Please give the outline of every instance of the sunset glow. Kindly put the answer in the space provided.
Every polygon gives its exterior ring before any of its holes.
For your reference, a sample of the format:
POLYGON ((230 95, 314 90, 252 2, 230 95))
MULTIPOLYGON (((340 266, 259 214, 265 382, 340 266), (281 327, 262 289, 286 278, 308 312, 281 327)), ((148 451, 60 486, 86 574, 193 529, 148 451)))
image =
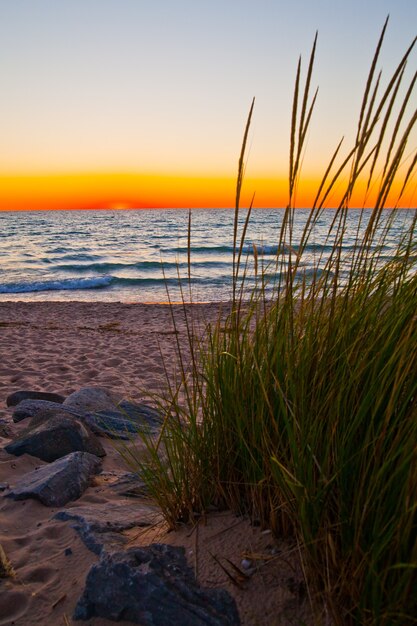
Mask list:
MULTIPOLYGON (((90 209, 111 209, 115 210, 149 208, 204 208, 211 207, 228 208, 234 206, 235 192, 235 177, 222 177, 116 174, 70 174, 68 175, 18 176, 0 176, 0 211, 90 209)), ((245 181, 244 189, 241 198, 241 207, 248 207, 253 197, 253 206, 259 208, 282 208, 288 204, 288 184, 285 178, 260 178, 248 177, 245 181)), ((319 178, 304 178, 299 186, 296 198, 296 207, 303 208, 312 206, 320 183, 319 178)), ((402 183, 400 179, 393 187, 387 206, 398 206, 402 208, 416 207, 417 199, 416 184, 410 185, 407 192, 398 200, 402 183)), ((370 206, 375 199, 376 189, 366 192, 366 183, 363 179, 351 200, 350 206, 357 207, 370 206)), ((344 187, 340 183, 327 201, 326 206, 336 206, 344 187)))
MULTIPOLYGON (((235 190, 235 177, 220 177, 118 174, 80 174, 76 175, 0 177, 0 210, 81 209, 100 209, 151 208, 216 207, 225 208, 233 206, 235 190)), ((285 180, 265 179, 247 179, 241 203, 248 205, 254 192, 257 206, 285 206, 287 199, 287 184, 285 180)))
MULTIPOLYGON (((256 207, 285 207, 288 202, 288 162, 293 91, 298 59, 302 55, 301 80, 303 84, 315 30, 319 33, 311 89, 320 88, 309 131, 296 203, 300 207, 311 206, 330 157, 343 135, 347 152, 353 144, 368 72, 385 17, 391 15, 378 70, 382 69, 381 89, 415 35, 417 5, 403 0, 371 0, 365 5, 356 0, 327 9, 324 3, 280 3, 264 0, 255 4, 248 0, 197 4, 190 0, 149 2, 98 0, 58 3, 54 0, 3 2, 0 7, 0 57, 2 61, 2 96, 0 103, 0 210, 115 209, 169 207, 234 207, 237 164, 246 119, 253 96, 257 99, 248 142, 246 177, 241 206, 248 206, 254 193, 256 207)), ((350 203, 354 206, 370 206, 377 190, 365 194, 364 181, 350 203)), ((413 180, 398 206, 417 206, 413 180)), ((412 160, 417 144, 415 132, 405 162, 412 160)), ((389 203, 397 205, 399 183, 389 203)), ((337 189, 327 204, 337 205, 337 189)), ((411 80, 406 70, 404 86, 411 80)))

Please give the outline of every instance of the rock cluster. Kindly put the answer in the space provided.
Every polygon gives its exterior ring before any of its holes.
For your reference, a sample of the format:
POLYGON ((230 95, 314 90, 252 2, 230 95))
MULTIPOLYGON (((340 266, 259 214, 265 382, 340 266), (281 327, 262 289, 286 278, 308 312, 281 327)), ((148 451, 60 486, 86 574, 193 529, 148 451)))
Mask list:
POLYGON ((121 399, 105 390, 87 387, 73 393, 61 402, 51 401, 51 397, 62 398, 53 394, 46 394, 43 398, 41 392, 36 392, 35 397, 30 397, 30 392, 18 392, 8 397, 8 402, 20 394, 22 398, 17 405, 9 404, 15 407, 13 414, 13 422, 19 422, 30 417, 33 418, 47 411, 65 413, 71 418, 77 418, 90 428, 93 433, 119 439, 129 439, 140 431, 155 432, 161 426, 161 416, 155 409, 143 403, 137 404, 121 399))
MULTIPOLYGON (((14 499, 36 498, 47 506, 62 506, 80 497, 89 484, 91 476, 101 471, 100 458, 106 455, 98 436, 123 439, 130 439, 141 430, 156 432, 161 423, 161 417, 156 410, 145 404, 136 404, 119 398, 114 394, 101 388, 85 387, 66 397, 53 393, 23 390, 15 392, 7 397, 6 405, 13 408, 12 418, 15 423, 28 419, 29 425, 18 435, 14 436, 7 424, 2 424, 2 432, 13 440, 4 447, 7 453, 17 456, 28 454, 50 464, 27 474, 14 485, 5 495, 14 499)), ((133 491, 139 487, 137 478, 132 474, 124 479, 130 484, 124 487, 133 491)))
MULTIPOLYGON (((109 505, 97 504, 62 509, 54 514, 54 518, 69 522, 78 533, 87 547, 100 557, 100 562, 92 567, 87 577, 85 589, 75 609, 74 620, 86 620, 96 616, 118 621, 123 619, 146 626, 164 626, 168 624, 181 624, 185 626, 234 626, 240 623, 234 600, 225 591, 200 588, 186 562, 183 549, 162 545, 152 545, 147 548, 124 550, 127 541, 122 531, 134 527, 150 525, 162 520, 161 512, 149 503, 138 502, 109 505)), ((28 426, 16 434, 5 419, 0 420, 0 436, 11 440, 4 448, 9 454, 17 456, 28 454, 41 460, 42 464, 10 485, 5 483, 0 486, 0 496, 18 500, 32 498, 49 507, 62 507, 79 498, 91 483, 92 476, 102 472, 102 458, 106 454, 99 437, 131 439, 140 431, 157 434, 162 422, 160 414, 149 405, 132 403, 102 389, 83 388, 65 398, 57 394, 22 390, 9 395, 6 401, 15 423, 28 419, 28 426)), ((136 474, 122 471, 110 484, 113 492, 126 497, 141 497, 147 488, 136 474)))

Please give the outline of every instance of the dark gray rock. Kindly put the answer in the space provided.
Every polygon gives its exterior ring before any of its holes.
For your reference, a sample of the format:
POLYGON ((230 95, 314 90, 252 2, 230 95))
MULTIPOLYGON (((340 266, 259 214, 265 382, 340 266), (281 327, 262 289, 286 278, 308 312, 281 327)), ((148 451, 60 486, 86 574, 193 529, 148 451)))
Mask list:
POLYGON ((134 472, 125 472, 120 474, 118 478, 109 485, 109 488, 115 493, 120 496, 135 498, 147 496, 149 495, 149 491, 144 481, 134 472))
POLYGON ((193 572, 187 565, 184 548, 174 547, 161 544, 153 544, 145 548, 132 548, 127 551, 102 556, 99 563, 92 566, 87 577, 85 590, 76 607, 73 620, 86 620, 96 616, 118 621, 127 620, 146 626, 165 626, 169 625, 194 626, 239 626, 240 620, 234 600, 225 590, 215 589, 202 589, 195 581, 193 572))
POLYGON ((6 452, 18 456, 26 453, 48 462, 53 461, 75 451, 88 452, 100 457, 105 456, 105 452, 100 442, 84 423, 80 420, 72 417, 63 412, 46 411, 32 420, 31 424, 19 437, 5 447, 6 452))
POLYGON ((149 497, 150 494, 149 489, 144 480, 140 478, 138 474, 134 472, 128 472, 124 470, 116 469, 111 470, 106 470, 100 473, 100 482, 101 490, 106 490, 123 497, 132 498, 144 498, 149 497))
POLYGON ((67 397, 63 403, 65 407, 70 407, 84 414, 95 413, 104 410, 112 410, 116 408, 118 402, 121 398, 118 396, 105 389, 93 387, 86 387, 74 392, 67 397))
POLYGON ((6 496, 16 500, 21 500, 30 498, 38 500, 46 506, 62 506, 73 500, 78 499, 88 486, 92 475, 100 472, 101 462, 97 456, 84 452, 74 452, 47 465, 42 466, 33 471, 26 474, 18 480, 6 496))
POLYGON ((59 394, 46 392, 42 392, 26 390, 20 390, 9 395, 6 400, 6 403, 8 407, 16 406, 17 405, 24 400, 40 400, 51 401, 57 403, 62 403, 65 399, 65 397, 59 394))
POLYGON ((127 418, 139 425, 147 426, 155 429, 161 426, 163 420, 159 411, 152 407, 144 403, 133 403, 123 399, 118 406, 120 412, 127 418))
POLYGON ((38 399, 25 399, 18 404, 15 409, 12 416, 14 422, 19 422, 30 417, 35 417, 46 411, 58 411, 62 413, 64 412, 68 415, 82 418, 84 414, 70 407, 66 407, 62 404, 46 400, 38 399))
POLYGON ((159 412, 143 403, 137 404, 121 399, 114 394, 104 389, 88 387, 75 392, 66 398, 63 404, 65 408, 75 410, 84 415, 84 418, 94 433, 108 436, 112 438, 129 439, 140 430, 152 431, 160 427, 162 421, 159 412))
POLYGON ((139 432, 144 431, 148 433, 156 432, 160 427, 162 423, 162 419, 160 413, 153 408, 143 403, 135 404, 122 399, 117 408, 113 409, 100 410, 94 414, 90 414, 84 417, 93 432, 113 438, 124 439, 130 439, 139 432))
POLYGON ((137 527, 147 527, 161 522, 163 518, 160 510, 156 506, 137 503, 133 505, 127 502, 115 504, 106 503, 89 506, 83 506, 66 509, 55 514, 54 519, 74 522, 70 525, 78 532, 86 547, 96 554, 100 554, 104 551, 114 551, 127 543, 127 538, 122 535, 122 531, 137 527))

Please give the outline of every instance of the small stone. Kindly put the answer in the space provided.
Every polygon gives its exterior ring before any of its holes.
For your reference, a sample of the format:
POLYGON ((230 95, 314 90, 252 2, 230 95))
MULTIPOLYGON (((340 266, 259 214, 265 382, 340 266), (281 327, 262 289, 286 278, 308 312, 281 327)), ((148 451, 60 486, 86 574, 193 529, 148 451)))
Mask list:
POLYGON ((245 570, 249 570, 252 566, 253 564, 251 560, 246 558, 243 558, 241 562, 241 567, 245 570))

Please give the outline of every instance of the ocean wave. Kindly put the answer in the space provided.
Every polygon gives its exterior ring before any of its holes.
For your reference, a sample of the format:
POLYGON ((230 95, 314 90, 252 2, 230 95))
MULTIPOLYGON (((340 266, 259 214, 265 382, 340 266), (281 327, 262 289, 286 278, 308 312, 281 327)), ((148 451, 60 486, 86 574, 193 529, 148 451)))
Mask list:
MULTIPOLYGON (((171 269, 178 270, 185 269, 189 266, 187 261, 167 261, 163 259, 160 261, 140 261, 136 263, 109 262, 87 263, 64 263, 55 265, 53 270, 61 272, 82 273, 91 273, 108 274, 112 272, 123 271, 134 271, 149 272, 155 270, 162 273, 162 269, 167 270, 171 269)), ((191 262, 192 268, 214 268, 229 267, 231 262, 223 261, 210 261, 206 260, 202 261, 196 261, 191 258, 191 262)))
MULTIPOLYGON (((195 254, 233 254, 233 245, 208 245, 192 246, 190 251, 191 257, 195 254)), ((278 250, 278 244, 265 245, 261 244, 255 244, 258 254, 276 254, 278 250)), ((167 247, 160 249, 164 253, 178 253, 176 254, 188 253, 188 246, 178 246, 174 248, 167 248, 167 247)), ((241 251, 245 254, 252 254, 254 250, 254 243, 245 243, 241 251)), ((239 248, 239 241, 235 250, 238 252, 239 248)))
POLYGON ((66 248, 56 248, 50 251, 48 258, 50 258, 52 262, 61 261, 73 261, 77 262, 82 261, 89 261, 94 262, 99 258, 97 254, 92 254, 87 252, 83 253, 79 251, 75 253, 65 254, 61 254, 61 252, 70 250, 66 248), (57 254, 61 255, 56 258, 50 256, 52 254, 57 254))
MULTIPOLYGON (((281 250, 287 255, 290 251, 296 255, 299 251, 299 247, 295 245, 291 246, 285 243, 280 247, 278 243, 267 244, 252 242, 243 244, 242 251, 243 255, 253 255, 255 248, 258 255, 273 256, 277 255, 281 250)), ((233 245, 202 245, 200 246, 192 246, 190 252, 192 258, 194 254, 198 255, 205 254, 210 255, 217 254, 221 255, 228 254, 233 254, 233 245)), ((311 252, 331 252, 334 247, 330 244, 308 243, 304 249, 304 253, 311 252)), ((174 248, 162 248, 160 252, 165 253, 187 254, 188 252, 188 246, 178 246, 174 248)), ((342 246, 347 249, 354 248, 351 246, 342 246)), ((236 251, 239 252, 239 244, 236 251)))
MULTIPOLYGON (((200 246, 191 246, 191 256, 194 254, 216 254, 233 253, 233 245, 202 245, 200 246)), ((180 253, 188 254, 188 246, 184 245, 185 246, 165 247, 161 248, 161 253, 182 254, 180 253)))
POLYGON ((81 279, 70 279, 50 280, 30 282, 18 282, 0 285, 0 294, 10 294, 27 293, 47 291, 74 290, 94 289, 105 288, 111 284, 113 278, 110 276, 104 276, 100 277, 92 277, 81 279))
MULTIPOLYGON (((152 277, 130 278, 107 275, 108 276, 46 280, 30 282, 16 282, 0 285, 0 294, 17 294, 43 292, 49 291, 82 290, 92 290, 122 287, 129 287, 176 286, 187 283, 186 277, 162 277, 158 278, 152 277)), ((218 276, 211 279, 210 283, 219 285, 230 283, 230 275, 225 276, 218 276)), ((192 284, 207 284, 207 277, 192 277, 192 284)))
MULTIPOLYGON (((277 244, 270 244, 266 245, 261 243, 259 244, 252 243, 244 245, 243 249, 243 254, 253 254, 255 248, 258 255, 275 256, 281 251, 287 256, 290 252, 295 255, 299 253, 300 247, 296 245, 282 244, 281 247, 277 244)), ((308 243, 304 247, 303 254, 314 253, 320 253, 333 252, 334 246, 330 244, 308 243)), ((352 245, 342 246, 347 250, 353 249, 352 245)))
MULTIPOLYGON (((107 274, 110 272, 120 270, 129 270, 131 269, 136 270, 140 269, 144 270, 161 269, 161 261, 144 261, 136 263, 106 262, 86 263, 64 263, 55 265, 55 270, 66 272, 95 272, 107 274)), ((176 266, 173 263, 171 265, 176 266)))

